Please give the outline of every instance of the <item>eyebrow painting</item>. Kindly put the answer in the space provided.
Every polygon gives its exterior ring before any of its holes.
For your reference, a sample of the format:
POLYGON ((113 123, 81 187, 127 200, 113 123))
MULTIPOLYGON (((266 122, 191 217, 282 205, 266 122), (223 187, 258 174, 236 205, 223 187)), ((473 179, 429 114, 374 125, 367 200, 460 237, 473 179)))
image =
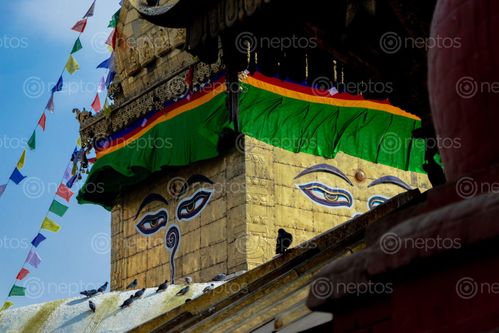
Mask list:
POLYGON ((346 181, 350 186, 353 186, 353 184, 350 180, 342 171, 335 167, 331 165, 327 164, 318 164, 304 170, 297 175, 294 179, 297 179, 308 174, 321 172, 335 175, 346 181))
POLYGON ((214 182, 206 176, 198 174, 197 174, 190 176, 187 180, 182 186, 182 187, 176 197, 179 197, 186 193, 191 186, 198 183, 203 183, 214 184, 214 182))
POLYGON ((169 203, 162 195, 155 193, 150 193, 142 202, 134 218, 135 218, 136 220, 140 213, 143 209, 145 207, 149 204, 153 202, 160 202, 166 204, 164 205, 168 205, 169 203))
POLYGON ((400 187, 407 190, 412 190, 412 187, 397 177, 395 176, 391 176, 387 175, 389 176, 384 176, 377 179, 372 182, 368 185, 368 188, 378 185, 383 184, 392 184, 400 187))

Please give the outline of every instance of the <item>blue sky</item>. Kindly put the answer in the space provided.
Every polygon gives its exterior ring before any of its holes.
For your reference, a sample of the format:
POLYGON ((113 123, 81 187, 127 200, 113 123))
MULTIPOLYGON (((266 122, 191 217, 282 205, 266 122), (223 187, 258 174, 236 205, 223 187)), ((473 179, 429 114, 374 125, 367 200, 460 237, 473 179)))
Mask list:
MULTIPOLYGON (((74 55, 81 69, 73 75, 64 74, 65 89, 55 96, 55 114, 47 114, 47 127, 45 132, 37 131, 37 149, 33 152, 28 152, 23 173, 31 178, 31 189, 23 185, 29 178, 19 185, 10 184, 0 201, 0 303, 5 299, 29 250, 31 240, 36 234, 48 208, 67 164, 78 134, 78 124, 71 110, 76 107, 89 109, 96 92, 96 86, 105 71, 95 67, 110 55, 103 44, 111 31, 107 26, 111 17, 119 7, 118 0, 97 0, 95 16, 90 18, 86 30, 81 38, 83 49, 74 55)), ((0 183, 5 183, 21 155, 23 144, 30 136, 49 98, 49 90, 57 80, 78 34, 69 28, 85 14, 92 0, 18 0, 5 2, 0 13, 0 83, 0 183)), ((94 288, 109 280, 110 270, 110 214, 101 207, 92 205, 78 205, 73 198, 69 210, 63 218, 55 219, 63 228, 57 233, 44 232, 48 239, 37 248, 42 261, 38 269, 29 267, 31 273, 24 281, 17 284, 27 286, 27 297, 15 297, 11 299, 17 307, 77 295, 82 288, 94 288)))

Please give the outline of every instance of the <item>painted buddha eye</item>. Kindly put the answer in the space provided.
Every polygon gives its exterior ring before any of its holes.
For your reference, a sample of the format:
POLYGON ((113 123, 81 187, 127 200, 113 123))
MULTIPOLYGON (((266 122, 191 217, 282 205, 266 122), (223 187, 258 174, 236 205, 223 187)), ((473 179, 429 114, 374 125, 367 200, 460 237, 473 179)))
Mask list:
POLYGON ((147 236, 151 235, 155 233, 164 227, 165 227, 168 221, 168 214, 166 210, 162 209, 153 213, 149 213, 142 217, 140 221, 136 225, 136 229, 142 234, 147 236))
POLYGON ((368 200, 368 209, 370 210, 380 205, 389 200, 390 199, 383 196, 377 195, 374 196, 370 197, 368 200))
POLYGON ((317 182, 312 182, 314 183, 309 183, 297 185, 300 190, 310 199, 316 203, 323 206, 330 208, 339 207, 346 207, 350 208, 353 202, 352 195, 347 191, 343 189, 331 188, 321 183, 317 182))
POLYGON ((190 197, 182 201, 178 204, 176 212, 178 220, 182 220, 187 221, 194 219, 198 215, 199 215, 204 208, 207 204, 211 196, 213 191, 208 189, 199 189, 190 197))

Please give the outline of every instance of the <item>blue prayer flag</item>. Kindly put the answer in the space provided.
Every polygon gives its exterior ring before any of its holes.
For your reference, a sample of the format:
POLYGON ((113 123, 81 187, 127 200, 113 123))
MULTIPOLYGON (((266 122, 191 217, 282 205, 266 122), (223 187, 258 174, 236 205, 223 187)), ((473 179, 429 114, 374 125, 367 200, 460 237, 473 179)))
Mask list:
POLYGON ((52 91, 52 93, 58 92, 62 90, 63 86, 63 79, 62 74, 54 87, 53 87, 51 91, 52 91))
POLYGON ((36 237, 31 241, 33 242, 31 242, 34 247, 38 247, 38 245, 46 239, 46 237, 40 233, 38 233, 36 237))
POLYGON ((25 176, 23 176, 17 167, 16 167, 10 177, 10 181, 11 180, 17 185, 23 180, 27 177, 25 176))
POLYGON ((113 56, 111 55, 110 57, 98 65, 97 68, 109 69, 112 70, 114 69, 113 56))

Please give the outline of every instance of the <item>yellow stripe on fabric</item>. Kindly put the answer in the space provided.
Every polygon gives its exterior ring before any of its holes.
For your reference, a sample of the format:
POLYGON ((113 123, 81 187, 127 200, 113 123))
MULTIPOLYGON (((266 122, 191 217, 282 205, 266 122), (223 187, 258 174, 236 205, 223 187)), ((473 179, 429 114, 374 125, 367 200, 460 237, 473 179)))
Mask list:
POLYGON ((109 148, 96 153, 96 157, 100 158, 108 154, 116 151, 122 148, 136 140, 142 136, 148 131, 157 125, 164 122, 169 120, 183 113, 194 109, 207 103, 217 96, 226 91, 226 86, 224 82, 218 86, 208 93, 192 101, 170 111, 159 117, 134 135, 127 139, 122 142, 116 144, 109 148))
POLYGON ((420 118, 397 107, 390 105, 365 100, 363 101, 338 99, 311 95, 267 83, 249 76, 242 82, 244 82, 254 87, 289 98, 296 99, 308 102, 323 104, 342 107, 365 108, 389 113, 417 120, 421 120, 420 118))

